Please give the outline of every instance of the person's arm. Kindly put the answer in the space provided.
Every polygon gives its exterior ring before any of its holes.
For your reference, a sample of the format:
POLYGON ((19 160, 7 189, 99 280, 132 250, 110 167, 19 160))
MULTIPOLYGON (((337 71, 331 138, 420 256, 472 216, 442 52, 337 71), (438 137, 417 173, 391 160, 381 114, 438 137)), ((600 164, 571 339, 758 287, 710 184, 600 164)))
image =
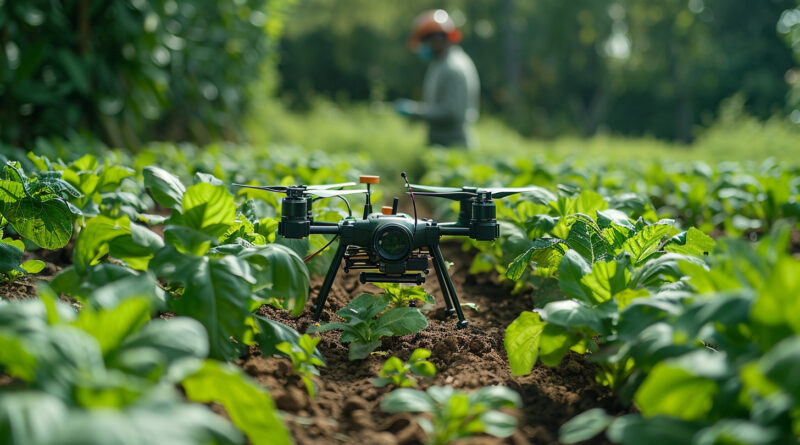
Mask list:
POLYGON ((463 120, 467 105, 467 83, 463 73, 456 71, 449 71, 439 82, 435 96, 435 102, 431 103, 427 103, 421 102, 416 104, 416 109, 413 115, 418 118, 429 122, 442 124, 459 122, 463 120))

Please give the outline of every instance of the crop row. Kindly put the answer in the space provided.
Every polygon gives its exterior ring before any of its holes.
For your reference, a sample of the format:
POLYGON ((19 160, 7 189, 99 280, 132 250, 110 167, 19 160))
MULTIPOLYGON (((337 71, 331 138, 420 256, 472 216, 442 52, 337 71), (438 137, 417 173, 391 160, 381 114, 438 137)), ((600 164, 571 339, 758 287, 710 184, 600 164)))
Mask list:
MULTIPOLYGON (((87 444, 118 434, 138 434, 141 441, 172 436, 187 442, 240 441, 279 443, 290 440, 267 393, 229 362, 257 344, 263 355, 286 354, 313 395, 317 366, 325 366, 314 339, 255 313, 263 303, 300 315, 307 303, 310 274, 321 273, 328 262, 324 254, 304 264, 304 255, 323 246, 327 239, 287 240, 275 235, 279 207, 274 195, 257 190, 229 191, 228 182, 313 183, 346 181, 368 163, 320 157, 313 161, 291 149, 259 154, 250 148, 222 146, 198 149, 163 145, 131 155, 111 153, 105 163, 90 154, 68 163, 30 154, 20 162, 8 162, 0 173, 0 227, 9 236, 0 240, 0 277, 7 281, 39 272, 45 265, 37 260, 23 261, 25 249, 71 247, 72 264, 39 289, 39 299, 0 304, 0 370, 14 379, 14 394, 0 402, 0 435, 16 443, 49 443, 68 437, 87 444), (193 402, 216 402, 226 407, 231 424, 193 402), (78 313, 58 300, 66 294, 82 308, 78 313), (39 428, 43 412, 52 428, 39 428), (166 312, 176 316, 166 321, 157 317, 166 312)), ((800 262, 790 254, 790 241, 800 213, 798 169, 766 162, 759 165, 599 162, 587 164, 518 160, 471 163, 446 152, 436 154, 426 180, 446 185, 540 185, 539 189, 497 206, 502 238, 491 244, 466 243, 478 249, 471 272, 495 271, 519 288, 557 286, 561 295, 553 301, 537 300, 506 329, 506 347, 512 372, 527 375, 538 361, 553 367, 571 350, 597 363, 598 381, 612 388, 634 413, 616 418, 596 409, 582 414, 562 427, 562 441, 577 442, 603 432, 617 443, 794 443, 800 429, 796 375, 800 366, 800 322, 796 313, 800 262), (744 233, 759 244, 737 238, 744 233)), ((517 395, 501 387, 470 395, 434 386, 426 392, 399 389, 384 401, 386 411, 428 411, 436 421, 421 421, 436 443, 481 430, 500 436, 512 433, 514 420, 492 409, 520 404, 517 395), (480 419, 469 431, 447 433, 449 403, 457 403, 480 419)), ((349 343, 351 360, 367 356, 385 336, 417 332, 428 324, 419 310, 404 305, 420 293, 389 286, 385 296, 361 296, 339 313, 347 323, 330 323, 310 330, 342 329, 342 342, 349 343)), ((383 384, 413 368, 395 360, 384 367, 383 384)), ((327 203, 318 218, 336 220, 346 213, 338 202, 327 203)))

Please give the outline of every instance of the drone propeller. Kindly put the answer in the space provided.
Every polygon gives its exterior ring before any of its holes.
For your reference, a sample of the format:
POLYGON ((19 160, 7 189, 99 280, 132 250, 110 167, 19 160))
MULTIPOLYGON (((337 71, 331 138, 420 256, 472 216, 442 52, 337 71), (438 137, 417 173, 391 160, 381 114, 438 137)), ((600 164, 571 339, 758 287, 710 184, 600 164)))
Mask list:
POLYGON ((412 185, 417 195, 424 196, 432 196, 455 200, 469 199, 475 196, 480 192, 490 192, 493 198, 500 199, 517 193, 534 192, 542 192, 550 194, 547 190, 537 186, 519 187, 475 187, 465 186, 461 188, 451 187, 442 187, 419 185, 412 185))
POLYGON ((335 197, 337 196, 359 194, 368 194, 367 190, 315 190, 308 190, 304 193, 307 195, 312 195, 321 198, 335 197))
POLYGON ((451 187, 429 186, 417 184, 411 184, 412 189, 415 190, 415 193, 420 192, 447 193, 452 192, 458 192, 462 191, 462 188, 451 187))
POLYGON ((309 190, 328 190, 338 188, 354 186, 357 184, 353 182, 347 182, 345 183, 332 184, 324 185, 314 185, 304 186, 309 190))
POLYGON ((415 191, 414 194, 418 196, 425 196, 438 197, 451 200, 458 201, 467 200, 472 198, 478 196, 478 194, 474 192, 464 191, 442 192, 430 192, 426 191, 418 192, 415 191))
POLYGON ((357 185, 352 182, 348 182, 344 183, 321 185, 308 185, 286 186, 279 185, 273 186, 258 186, 233 183, 234 186, 262 190, 264 190, 281 193, 286 193, 291 188, 300 188, 311 191, 336 189, 337 188, 347 187, 357 185))

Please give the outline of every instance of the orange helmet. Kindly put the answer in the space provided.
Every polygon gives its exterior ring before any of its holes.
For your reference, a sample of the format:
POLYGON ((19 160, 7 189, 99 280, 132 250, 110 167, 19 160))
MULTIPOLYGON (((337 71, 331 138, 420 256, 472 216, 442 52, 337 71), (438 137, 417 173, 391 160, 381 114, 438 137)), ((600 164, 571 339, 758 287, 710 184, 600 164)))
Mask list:
POLYGON ((446 34, 450 42, 457 43, 461 41, 462 34, 456 27, 453 21, 445 10, 439 9, 426 11, 422 13, 415 18, 413 22, 411 35, 408 41, 408 47, 413 50, 417 47, 421 40, 431 34, 440 33, 446 34))

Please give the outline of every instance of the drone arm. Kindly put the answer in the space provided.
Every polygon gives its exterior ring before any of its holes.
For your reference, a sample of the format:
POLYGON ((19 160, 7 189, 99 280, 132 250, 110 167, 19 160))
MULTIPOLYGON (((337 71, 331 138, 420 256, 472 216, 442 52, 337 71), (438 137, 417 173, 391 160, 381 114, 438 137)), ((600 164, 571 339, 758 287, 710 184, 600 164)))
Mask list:
POLYGON ((340 234, 339 225, 320 225, 317 223, 315 223, 310 226, 309 233, 312 234, 340 234))
POLYGON ((439 225, 440 235, 461 236, 470 236, 470 231, 469 227, 465 227, 448 225, 439 225))

